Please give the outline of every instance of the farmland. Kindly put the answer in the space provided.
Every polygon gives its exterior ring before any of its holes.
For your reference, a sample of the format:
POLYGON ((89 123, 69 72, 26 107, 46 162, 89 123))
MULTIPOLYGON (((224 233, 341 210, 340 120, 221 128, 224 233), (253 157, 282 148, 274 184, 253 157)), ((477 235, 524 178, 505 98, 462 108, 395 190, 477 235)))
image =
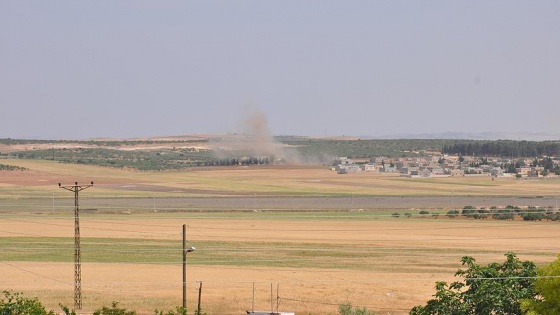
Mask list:
POLYGON ((202 283, 202 309, 210 314, 241 314, 253 308, 263 310, 295 311, 300 314, 335 314, 338 304, 346 302, 366 307, 379 313, 404 314, 413 306, 424 303, 434 292, 435 281, 452 280, 463 256, 470 255, 482 263, 502 261, 504 252, 513 251, 522 259, 544 264, 552 261, 559 252, 560 222, 538 222, 482 220, 444 217, 447 210, 470 205, 477 207, 535 206, 556 209, 559 180, 518 181, 512 178, 491 179, 486 176, 469 176, 458 178, 409 179, 392 175, 363 173, 338 175, 325 166, 260 166, 210 167, 162 171, 144 171, 79 164, 63 164, 50 160, 10 159, 1 161, 18 169, 0 171, 0 271, 2 287, 38 297, 48 308, 58 310, 58 303, 73 305, 73 195, 57 187, 59 182, 65 184, 94 182, 94 186, 80 193, 82 256, 83 314, 115 301, 142 314, 153 314, 154 309, 171 309, 181 304, 181 226, 186 223, 188 244, 198 249, 188 255, 187 301, 190 311, 197 303, 198 286, 202 283), (428 210, 430 215, 421 215, 419 210, 428 210), (411 216, 393 217, 395 212, 411 216))

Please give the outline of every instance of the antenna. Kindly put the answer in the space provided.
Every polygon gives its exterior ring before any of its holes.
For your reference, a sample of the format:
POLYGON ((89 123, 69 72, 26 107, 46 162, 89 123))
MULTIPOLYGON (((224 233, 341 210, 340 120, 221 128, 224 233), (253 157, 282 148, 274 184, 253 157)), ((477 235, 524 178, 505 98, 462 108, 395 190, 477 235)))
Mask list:
POLYGON ((74 185, 66 186, 60 184, 62 183, 58 183, 59 188, 74 192, 75 200, 75 206, 74 210, 75 220, 75 239, 74 256, 75 260, 74 267, 74 274, 75 278, 74 287, 74 305, 75 309, 82 310, 81 278, 81 263, 80 240, 79 215, 79 191, 86 189, 93 186, 93 181, 88 185, 78 185, 77 181, 74 185))

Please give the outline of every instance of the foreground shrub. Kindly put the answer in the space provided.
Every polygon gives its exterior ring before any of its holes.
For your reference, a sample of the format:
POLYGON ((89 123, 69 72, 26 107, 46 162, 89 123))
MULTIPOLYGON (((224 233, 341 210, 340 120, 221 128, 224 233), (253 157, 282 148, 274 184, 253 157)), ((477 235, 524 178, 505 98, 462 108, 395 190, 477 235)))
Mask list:
MULTIPOLYGON (((156 309, 154 313, 156 314, 154 315, 187 315, 187 309, 182 307, 176 307, 176 310, 174 311, 170 310, 166 312, 156 309)), ((197 314, 196 314, 196 310, 194 315, 199 315, 197 314)))
POLYGON ((535 291, 539 294, 539 298, 535 300, 529 299, 522 302, 523 309, 530 315, 537 314, 547 315, 560 314, 560 254, 556 260, 551 263, 551 264, 540 267, 537 272, 538 276, 535 282, 535 291))
POLYGON ((456 281, 449 285, 445 282, 437 282, 436 287, 436 292, 433 299, 429 300, 425 306, 416 306, 410 311, 410 315, 421 315, 446 314, 453 315, 490 314, 524 314, 521 308, 521 301, 534 301, 536 297, 534 285, 537 268, 533 262, 527 261, 521 262, 514 253, 506 253, 506 260, 503 264, 493 263, 486 266, 481 266, 476 263, 474 258, 467 256, 463 257, 462 265, 469 267, 465 270, 459 269, 455 275, 463 277, 464 281, 456 281))
POLYGON ((25 298, 22 293, 13 293, 9 291, 3 291, 4 296, 0 301, 0 314, 5 315, 17 315, 21 314, 44 315, 54 315, 56 314, 52 311, 47 312, 44 306, 39 302, 37 298, 25 298))
POLYGON ((127 311, 127 309, 123 308, 118 308, 118 302, 113 301, 112 303, 112 307, 108 307, 104 306, 100 309, 97 310, 92 314, 97 315, 136 315, 136 311, 127 311))
POLYGON ((371 311, 368 311, 364 306, 363 308, 357 307, 353 308, 351 304, 352 303, 347 303, 343 304, 339 304, 339 315, 375 315, 375 313, 371 311))

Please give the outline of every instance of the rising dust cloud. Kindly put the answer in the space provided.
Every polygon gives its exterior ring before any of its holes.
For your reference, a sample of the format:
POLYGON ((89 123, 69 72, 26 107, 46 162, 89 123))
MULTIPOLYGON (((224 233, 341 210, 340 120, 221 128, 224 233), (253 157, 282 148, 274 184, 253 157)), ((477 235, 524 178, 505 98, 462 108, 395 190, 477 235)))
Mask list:
POLYGON ((269 129, 267 119, 263 112, 254 108, 248 108, 245 113, 239 124, 239 130, 233 133, 227 135, 219 139, 210 139, 210 146, 217 159, 237 159, 267 157, 270 159, 270 164, 312 164, 317 163, 319 159, 315 158, 304 157, 294 147, 284 144, 276 142, 272 134, 269 129))

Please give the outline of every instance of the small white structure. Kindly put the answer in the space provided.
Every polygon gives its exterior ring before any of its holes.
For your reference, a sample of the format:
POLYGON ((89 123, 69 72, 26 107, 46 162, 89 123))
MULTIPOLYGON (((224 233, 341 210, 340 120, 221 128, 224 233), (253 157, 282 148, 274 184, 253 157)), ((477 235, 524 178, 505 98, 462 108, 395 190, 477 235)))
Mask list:
POLYGON ((504 170, 499 167, 495 167, 490 170, 490 174, 495 177, 499 176, 503 176, 504 174, 504 170))

